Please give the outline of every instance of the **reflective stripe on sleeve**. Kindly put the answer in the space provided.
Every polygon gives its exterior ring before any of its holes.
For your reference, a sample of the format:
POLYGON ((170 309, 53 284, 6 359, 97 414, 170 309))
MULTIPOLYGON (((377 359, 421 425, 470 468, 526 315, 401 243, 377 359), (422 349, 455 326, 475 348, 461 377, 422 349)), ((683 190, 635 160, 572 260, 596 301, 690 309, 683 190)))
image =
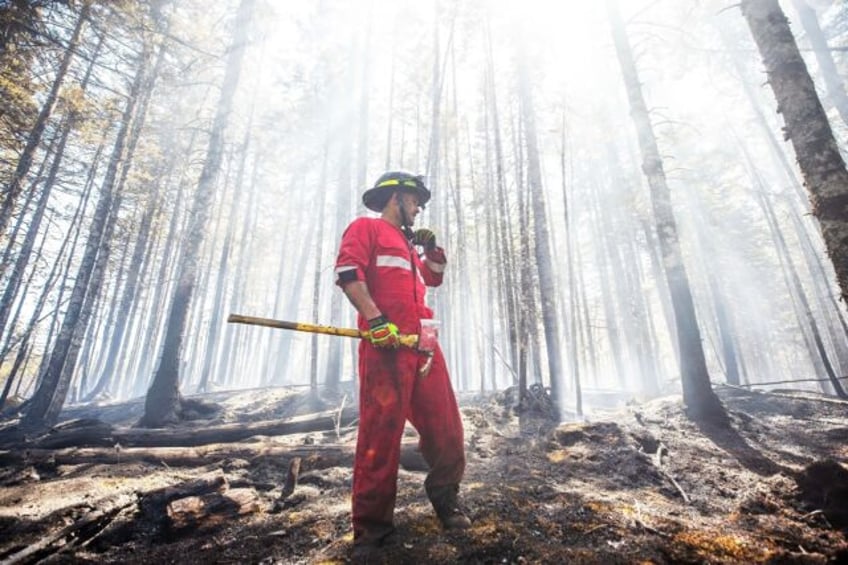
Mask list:
POLYGON ((389 255, 380 255, 376 257, 376 267, 391 267, 400 268, 412 271, 410 261, 401 257, 389 255))

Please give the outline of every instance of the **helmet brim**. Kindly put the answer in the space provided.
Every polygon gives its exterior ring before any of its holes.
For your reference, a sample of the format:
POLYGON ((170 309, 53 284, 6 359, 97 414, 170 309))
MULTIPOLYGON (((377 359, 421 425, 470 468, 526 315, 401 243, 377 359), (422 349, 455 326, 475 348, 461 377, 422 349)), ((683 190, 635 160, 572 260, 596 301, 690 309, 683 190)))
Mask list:
POLYGON ((384 186, 380 187, 373 187, 368 189, 363 193, 362 200, 365 207, 374 212, 381 212, 387 203, 391 193, 398 190, 416 194, 421 207, 425 206, 431 197, 430 191, 422 186, 413 187, 384 186))

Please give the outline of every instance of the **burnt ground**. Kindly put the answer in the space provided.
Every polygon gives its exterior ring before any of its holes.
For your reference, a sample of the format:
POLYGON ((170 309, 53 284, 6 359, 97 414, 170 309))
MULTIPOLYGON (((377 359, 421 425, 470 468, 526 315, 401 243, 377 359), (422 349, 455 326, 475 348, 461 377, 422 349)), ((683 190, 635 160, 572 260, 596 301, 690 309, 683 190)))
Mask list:
MULTIPOLYGON (((462 493, 474 527, 461 533, 442 532, 424 496, 422 461, 415 456, 413 431, 406 440, 396 508, 397 541, 381 555, 384 563, 848 563, 848 403, 798 393, 766 394, 721 387, 718 391, 731 416, 731 428, 700 426, 687 419, 676 396, 593 416, 590 421, 555 426, 538 416, 517 417, 503 395, 463 402, 468 464, 462 493)), ((345 563, 351 549, 349 494, 355 428, 329 425, 327 431, 277 436, 256 436, 243 441, 192 447, 104 447, 49 449, 19 445, 0 450, 0 563, 345 563), (295 458, 300 462, 298 481, 291 492, 281 493, 295 458)), ((206 428, 225 423, 281 419, 320 408, 302 394, 278 389, 215 395, 224 408, 211 420, 186 424, 206 428)), ((98 417, 114 425, 130 425, 139 415, 139 402, 100 407, 98 417)), ((91 407, 65 411, 68 417, 92 416, 91 407)))

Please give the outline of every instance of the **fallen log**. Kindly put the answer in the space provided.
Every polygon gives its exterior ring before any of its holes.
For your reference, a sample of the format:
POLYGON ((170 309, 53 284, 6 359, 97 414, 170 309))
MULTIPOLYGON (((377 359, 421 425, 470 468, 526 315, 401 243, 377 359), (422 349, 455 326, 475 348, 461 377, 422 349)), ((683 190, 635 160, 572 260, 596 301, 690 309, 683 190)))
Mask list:
POLYGON ((168 525, 172 531, 181 532, 188 530, 203 530, 216 527, 229 519, 260 511, 263 506, 255 490, 248 488, 233 489, 196 496, 191 496, 175 499, 168 503, 166 510, 168 525))
POLYGON ((341 411, 335 410, 306 415, 283 421, 268 421, 159 429, 131 428, 117 428, 96 420, 84 420, 54 428, 46 434, 35 438, 27 438, 17 433, 10 433, 3 437, 0 444, 3 448, 22 447, 49 449, 58 449, 67 447, 110 446, 119 445, 123 447, 193 447, 211 444, 241 441, 256 436, 276 436, 337 430, 354 422, 358 417, 358 408, 350 407, 341 411))
MULTIPOLYGON (((162 446, 183 446, 190 447, 216 443, 235 442, 259 435, 274 436, 335 430, 336 424, 335 419, 338 414, 334 410, 295 418, 285 421, 267 421, 243 424, 228 424, 191 429, 175 429, 171 430, 155 429, 132 429, 115 432, 114 436, 122 445, 155 447, 162 446)), ((345 426, 358 418, 358 408, 348 408, 340 416, 341 425, 345 426)))
POLYGON ((264 442, 257 443, 215 444, 199 447, 181 447, 123 448, 119 450, 109 447, 49 449, 19 449, 0 451, 0 466, 31 465, 48 462, 52 465, 147 463, 172 467, 200 467, 233 458, 252 460, 259 458, 278 458, 299 457, 308 460, 310 468, 352 465, 354 449, 353 445, 326 444, 295 446, 286 446, 264 442))
MULTIPOLYGON (((328 444, 289 446, 260 442, 253 444, 217 444, 199 447, 185 448, 181 447, 123 448, 119 450, 101 447, 85 448, 0 450, 0 467, 26 467, 47 464, 52 468, 66 465, 146 463, 171 467, 201 467, 236 458, 245 460, 296 458, 302 459, 301 464, 312 470, 333 467, 352 467, 355 449, 354 445, 328 444)), ((415 444, 404 443, 401 447, 400 466, 407 471, 428 471, 429 467, 415 444)), ((35 482, 39 479, 32 477, 35 482)))
POLYGON ((221 474, 214 475, 200 478, 142 493, 139 502, 139 508, 144 515, 156 522, 162 521, 164 517, 166 508, 173 500, 206 494, 227 488, 226 478, 221 474))

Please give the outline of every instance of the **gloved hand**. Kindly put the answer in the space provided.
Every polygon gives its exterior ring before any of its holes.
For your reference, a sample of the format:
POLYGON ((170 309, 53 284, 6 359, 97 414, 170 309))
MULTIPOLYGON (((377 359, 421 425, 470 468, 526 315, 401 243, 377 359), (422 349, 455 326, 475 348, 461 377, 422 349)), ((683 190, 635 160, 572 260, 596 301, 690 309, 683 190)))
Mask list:
POLYGON ((400 345, 399 336, 399 331, 397 326, 389 321, 383 314, 372 319, 368 320, 370 331, 368 337, 369 341, 375 346, 381 348, 396 348, 400 345))
POLYGON ((422 245, 425 251, 431 251, 436 248, 436 238, 434 232, 425 228, 415 230, 413 238, 413 245, 422 245))

